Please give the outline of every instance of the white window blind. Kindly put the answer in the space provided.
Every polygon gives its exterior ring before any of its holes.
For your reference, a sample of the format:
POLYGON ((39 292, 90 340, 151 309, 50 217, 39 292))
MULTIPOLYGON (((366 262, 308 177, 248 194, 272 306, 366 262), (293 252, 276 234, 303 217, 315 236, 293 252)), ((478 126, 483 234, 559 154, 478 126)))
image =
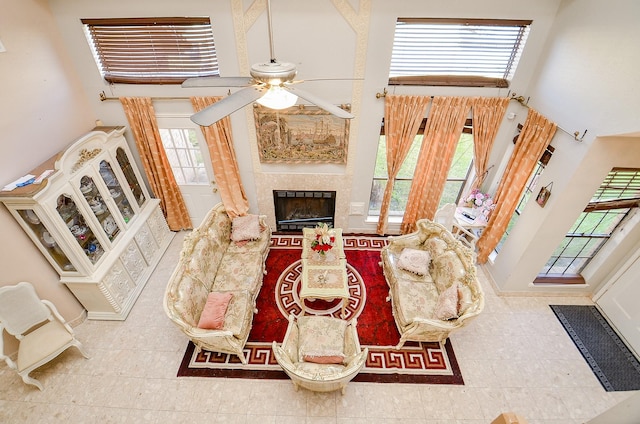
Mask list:
POLYGON ((605 210, 621 208, 631 208, 638 207, 640 200, 640 170, 636 169, 622 168, 613 168, 609 173, 585 209, 585 213, 596 210, 605 210))
POLYGON ((217 57, 211 24, 209 18, 195 17, 166 17, 162 18, 81 19, 99 69, 104 79, 112 83, 158 84, 179 84, 187 78, 202 76, 219 76, 217 57))
POLYGON ((464 19, 434 19, 398 18, 396 25, 390 70, 390 84, 484 86, 507 87, 515 71, 526 41, 531 21, 464 19))

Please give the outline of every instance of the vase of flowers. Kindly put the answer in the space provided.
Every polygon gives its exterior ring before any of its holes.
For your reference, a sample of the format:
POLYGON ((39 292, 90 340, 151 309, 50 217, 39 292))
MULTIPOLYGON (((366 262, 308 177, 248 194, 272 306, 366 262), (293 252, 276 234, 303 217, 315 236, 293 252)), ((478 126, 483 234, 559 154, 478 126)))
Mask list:
POLYGON ((490 194, 483 193, 477 188, 470 192, 468 196, 463 199, 465 206, 473 209, 476 220, 482 221, 486 223, 492 210, 496 208, 492 198, 490 194))
POLYGON ((314 238, 311 244, 311 249, 321 255, 325 255, 333 246, 335 242, 335 232, 328 224, 324 223, 318 223, 314 230, 314 238))

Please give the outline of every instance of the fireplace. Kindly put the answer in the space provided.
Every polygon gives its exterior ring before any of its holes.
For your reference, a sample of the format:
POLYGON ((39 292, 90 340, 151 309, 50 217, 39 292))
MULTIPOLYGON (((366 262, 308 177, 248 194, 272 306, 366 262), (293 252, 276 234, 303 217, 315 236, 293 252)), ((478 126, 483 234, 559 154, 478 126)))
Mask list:
POLYGON ((275 190, 273 191, 277 231, 294 231, 299 232, 306 227, 314 227, 318 222, 334 225, 336 191, 309 191, 275 190))

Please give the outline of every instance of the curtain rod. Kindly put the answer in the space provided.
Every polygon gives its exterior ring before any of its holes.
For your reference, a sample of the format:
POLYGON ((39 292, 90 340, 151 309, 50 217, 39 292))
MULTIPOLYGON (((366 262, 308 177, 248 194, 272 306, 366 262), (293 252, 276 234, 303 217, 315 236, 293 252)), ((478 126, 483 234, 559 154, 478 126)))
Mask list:
MULTIPOLYGON (((153 101, 174 100, 190 100, 190 97, 151 97, 149 98, 153 101)), ((119 98, 117 97, 107 97, 104 91, 103 91, 99 93, 99 97, 101 101, 110 101, 119 100, 119 98)), ((141 96, 144 97, 146 96, 141 96)))
MULTIPOLYGON (((569 135, 573 137, 576 141, 582 142, 587 132, 586 128, 580 137, 580 131, 571 132, 557 125, 557 128, 569 135)), ((518 97, 516 93, 512 93, 509 99, 514 100, 521 104, 523 107, 529 108, 528 104, 529 98, 525 99, 524 96, 519 95, 518 97)), ((376 99, 385 98, 388 92, 385 86, 382 93, 376 93, 376 99)), ((435 96, 429 96, 433 99, 435 96)))
MULTIPOLYGON (((580 131, 571 132, 557 125, 557 128, 569 135, 573 136, 574 140, 579 141, 577 142, 582 142, 587 132, 586 128, 580 137, 580 131)), ((514 100, 521 104, 524 107, 529 108, 528 104, 529 98, 525 99, 522 95, 518 96, 516 93, 512 93, 510 99, 510 100, 514 100)))

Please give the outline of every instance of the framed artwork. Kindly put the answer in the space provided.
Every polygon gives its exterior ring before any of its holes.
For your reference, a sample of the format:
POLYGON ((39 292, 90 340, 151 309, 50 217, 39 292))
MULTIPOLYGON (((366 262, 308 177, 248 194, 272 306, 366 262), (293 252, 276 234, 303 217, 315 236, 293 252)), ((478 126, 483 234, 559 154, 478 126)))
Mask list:
POLYGON ((552 181, 550 184, 546 186, 541 188, 536 198, 536 202, 543 208, 546 204, 551 194, 551 188, 553 184, 552 181))
MULTIPOLYGON (((347 151, 349 135, 349 119, 340 118, 316 106, 295 106, 281 110, 275 110, 254 104, 254 114, 260 159, 261 163, 331 163, 344 164, 347 160, 347 151)), ((349 112, 350 107, 340 106, 349 112)))

